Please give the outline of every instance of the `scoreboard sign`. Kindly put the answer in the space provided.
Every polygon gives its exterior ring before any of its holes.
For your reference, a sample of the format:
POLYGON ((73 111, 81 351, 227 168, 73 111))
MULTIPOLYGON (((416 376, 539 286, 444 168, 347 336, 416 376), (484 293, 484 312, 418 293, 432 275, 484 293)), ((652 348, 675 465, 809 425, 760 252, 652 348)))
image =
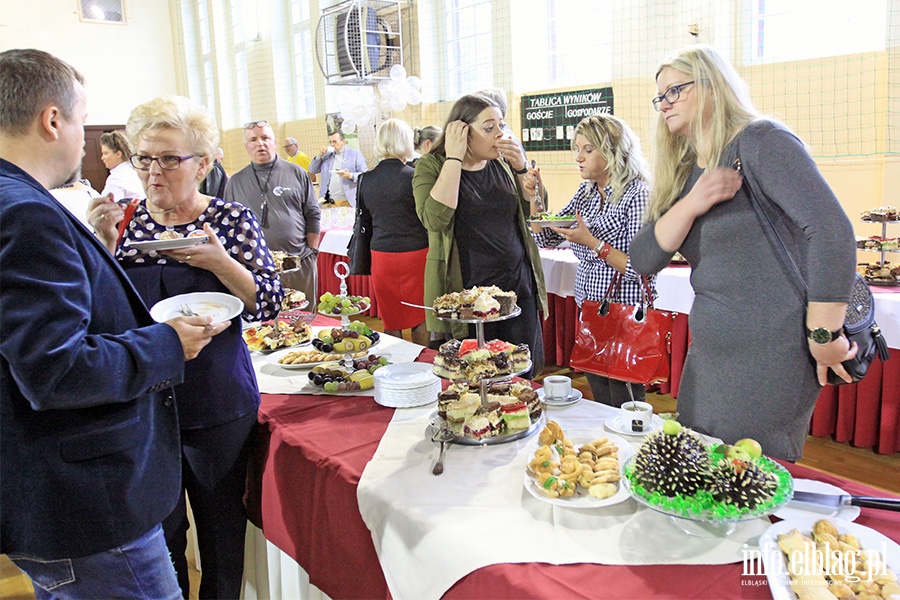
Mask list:
POLYGON ((598 113, 613 114, 613 96, 612 87, 526 96, 522 96, 522 121, 521 140, 526 151, 549 151, 570 149, 575 126, 585 117, 598 113))

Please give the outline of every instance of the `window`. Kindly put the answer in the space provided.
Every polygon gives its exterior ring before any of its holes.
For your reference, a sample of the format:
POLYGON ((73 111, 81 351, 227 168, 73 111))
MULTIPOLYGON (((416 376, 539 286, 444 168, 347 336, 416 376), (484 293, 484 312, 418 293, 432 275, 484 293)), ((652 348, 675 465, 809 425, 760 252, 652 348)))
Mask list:
POLYGON ((291 12, 293 48, 293 64, 296 100, 296 104, 294 118, 302 119, 316 116, 316 107, 314 81, 315 50, 312 32, 313 24, 311 20, 308 0, 291 0, 291 12))
POLYGON ((545 0, 546 22, 546 54, 547 58, 545 87, 564 87, 582 85, 591 82, 606 82, 611 80, 612 50, 612 28, 574 27, 571 15, 578 15, 578 20, 587 23, 612 23, 611 3, 598 1, 586 3, 581 0, 545 0))
POLYGON ((466 93, 493 85, 493 57, 492 8, 490 0, 447 0, 445 4, 446 16, 445 24, 446 64, 446 98, 457 98, 466 93))
POLYGON ((857 0, 851 4, 843 3, 827 8, 818 0, 749 0, 752 6, 750 13, 751 63, 793 61, 813 58, 885 50, 885 44, 887 11, 886 0, 857 0))

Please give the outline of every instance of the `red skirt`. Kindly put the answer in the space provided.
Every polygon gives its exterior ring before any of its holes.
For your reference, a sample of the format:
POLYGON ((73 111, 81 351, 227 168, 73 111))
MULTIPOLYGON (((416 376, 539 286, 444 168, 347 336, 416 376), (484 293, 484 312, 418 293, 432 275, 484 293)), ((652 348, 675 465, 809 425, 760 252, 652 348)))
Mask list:
POLYGON ((426 321, 424 309, 402 305, 401 301, 422 305, 424 296, 424 277, 425 265, 428 248, 422 250, 407 252, 381 252, 372 250, 371 279, 379 313, 385 330, 400 330, 412 328, 426 321))

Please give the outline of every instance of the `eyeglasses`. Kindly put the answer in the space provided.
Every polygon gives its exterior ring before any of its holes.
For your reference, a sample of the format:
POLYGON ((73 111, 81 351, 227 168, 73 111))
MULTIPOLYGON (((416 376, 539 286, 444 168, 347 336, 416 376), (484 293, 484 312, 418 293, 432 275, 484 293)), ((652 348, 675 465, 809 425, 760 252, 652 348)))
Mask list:
POLYGON ((246 123, 243 126, 244 129, 252 129, 258 127, 264 127, 269 125, 268 121, 264 120, 254 121, 246 123))
POLYGON ((132 165, 137 169, 145 171, 150 169, 153 162, 156 161, 160 168, 166 170, 177 170, 183 161, 195 157, 196 155, 177 156, 173 155, 167 155, 156 157, 134 154, 129 157, 132 165))
POLYGON ((660 111, 662 103, 664 99, 669 105, 675 104, 680 98, 681 90, 684 87, 695 83, 695 81, 691 81, 670 87, 662 94, 652 99, 653 106, 656 111, 660 111))

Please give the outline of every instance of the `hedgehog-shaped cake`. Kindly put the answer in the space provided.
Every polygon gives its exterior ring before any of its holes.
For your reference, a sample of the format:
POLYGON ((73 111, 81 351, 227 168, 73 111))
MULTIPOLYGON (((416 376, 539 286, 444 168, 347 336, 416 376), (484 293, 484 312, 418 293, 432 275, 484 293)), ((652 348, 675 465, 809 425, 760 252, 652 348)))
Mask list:
POLYGON ((753 509, 772 498, 778 489, 778 478, 772 473, 764 471, 756 463, 726 458, 720 458, 711 465, 710 469, 709 490, 716 500, 742 508, 753 509))
POLYGON ((708 452, 703 442, 695 432, 685 427, 666 427, 647 436, 636 455, 634 473, 637 481, 649 492, 657 492, 670 497, 680 494, 688 496, 707 487, 710 460, 708 452))

